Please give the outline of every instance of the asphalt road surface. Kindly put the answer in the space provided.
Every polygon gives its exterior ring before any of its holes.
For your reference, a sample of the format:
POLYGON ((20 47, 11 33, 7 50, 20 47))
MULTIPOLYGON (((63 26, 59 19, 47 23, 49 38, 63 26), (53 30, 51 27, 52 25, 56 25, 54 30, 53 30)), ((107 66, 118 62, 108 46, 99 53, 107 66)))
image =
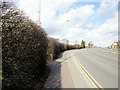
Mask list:
MULTIPOLYGON (((96 48, 89 48, 87 49, 73 50, 72 53, 74 57, 74 59, 76 59, 79 65, 83 70, 83 72, 85 72, 84 76, 85 75, 86 75, 93 85, 94 86, 98 87, 99 88, 118 88, 118 55, 119 55, 117 51, 113 50, 106 49, 96 48)), ((71 73, 73 72, 72 70, 71 73)), ((78 78, 77 76, 76 78, 78 78)))

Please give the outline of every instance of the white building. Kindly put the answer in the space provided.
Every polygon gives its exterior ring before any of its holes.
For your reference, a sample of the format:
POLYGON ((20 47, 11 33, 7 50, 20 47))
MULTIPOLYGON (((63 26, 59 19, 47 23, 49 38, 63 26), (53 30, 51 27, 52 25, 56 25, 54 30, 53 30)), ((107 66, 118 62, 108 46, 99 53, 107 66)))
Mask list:
POLYGON ((112 42, 111 48, 117 49, 118 47, 118 42, 114 42, 113 44, 112 42))
POLYGON ((89 48, 93 48, 94 46, 93 42, 89 42, 88 45, 89 48))
POLYGON ((60 42, 65 44, 69 44, 69 41, 67 39, 63 39, 58 42, 60 42))

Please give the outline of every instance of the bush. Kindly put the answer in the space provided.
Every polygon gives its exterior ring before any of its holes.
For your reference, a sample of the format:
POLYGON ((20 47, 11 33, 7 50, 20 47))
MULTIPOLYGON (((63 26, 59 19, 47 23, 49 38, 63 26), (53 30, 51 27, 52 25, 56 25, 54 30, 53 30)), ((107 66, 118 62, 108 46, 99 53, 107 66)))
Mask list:
POLYGON ((47 49, 47 38, 46 34, 42 28, 37 26, 37 25, 25 16, 24 13, 17 9, 10 6, 9 4, 3 3, 3 8, 5 13, 2 16, 2 22, 3 34, 2 41, 3 39, 2 46, 2 71, 3 69, 2 78, 3 76, 2 84, 3 89, 7 87, 13 87, 26 88, 27 86, 28 85, 39 76, 41 76, 44 74, 46 67, 47 49))
POLYGON ((53 60, 58 58, 61 52, 63 52, 67 50, 70 50, 78 48, 77 47, 73 45, 65 45, 64 43, 60 43, 57 39, 53 38, 48 38, 48 42, 49 40, 48 45, 48 51, 47 52, 48 56, 47 60, 53 60))
POLYGON ((60 53, 64 51, 65 51, 65 49, 64 44, 60 43, 60 42, 57 41, 59 40, 52 38, 47 38, 49 39, 48 48, 48 59, 46 60, 50 60, 57 59, 58 58, 60 53))
POLYGON ((77 47, 73 45, 67 45, 67 50, 77 49, 77 47))

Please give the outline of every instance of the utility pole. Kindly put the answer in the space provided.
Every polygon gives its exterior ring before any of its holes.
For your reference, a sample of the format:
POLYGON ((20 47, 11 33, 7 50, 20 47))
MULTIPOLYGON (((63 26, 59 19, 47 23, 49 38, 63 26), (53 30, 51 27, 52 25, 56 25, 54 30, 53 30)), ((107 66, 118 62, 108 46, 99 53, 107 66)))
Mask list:
POLYGON ((41 0, 39 0, 39 23, 40 21, 41 17, 40 19, 41 11, 41 0))
POLYGON ((38 2, 39 6, 38 17, 37 25, 40 26, 41 24, 41 0, 39 0, 39 4, 38 2))

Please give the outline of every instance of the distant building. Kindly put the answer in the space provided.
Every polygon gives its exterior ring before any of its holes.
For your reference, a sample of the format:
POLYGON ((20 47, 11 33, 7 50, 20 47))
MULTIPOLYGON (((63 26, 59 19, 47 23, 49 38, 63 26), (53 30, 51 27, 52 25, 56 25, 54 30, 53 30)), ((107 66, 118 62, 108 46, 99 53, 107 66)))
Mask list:
POLYGON ((120 48, 120 41, 112 43, 111 47, 110 48, 116 49, 120 48))
POLYGON ((118 41, 118 48, 120 48, 120 41, 118 41))
POLYGON ((90 48, 94 47, 94 46, 93 42, 89 42, 88 44, 88 48, 90 48))
POLYGON ((118 43, 117 42, 113 42, 115 43, 112 43, 111 47, 115 49, 119 48, 118 47, 118 43))
POLYGON ((69 41, 67 39, 63 39, 58 42, 60 42, 65 44, 69 44, 69 41))
POLYGON ((116 42, 114 42, 109 46, 107 47, 110 48, 116 49, 120 48, 120 41, 116 42))

